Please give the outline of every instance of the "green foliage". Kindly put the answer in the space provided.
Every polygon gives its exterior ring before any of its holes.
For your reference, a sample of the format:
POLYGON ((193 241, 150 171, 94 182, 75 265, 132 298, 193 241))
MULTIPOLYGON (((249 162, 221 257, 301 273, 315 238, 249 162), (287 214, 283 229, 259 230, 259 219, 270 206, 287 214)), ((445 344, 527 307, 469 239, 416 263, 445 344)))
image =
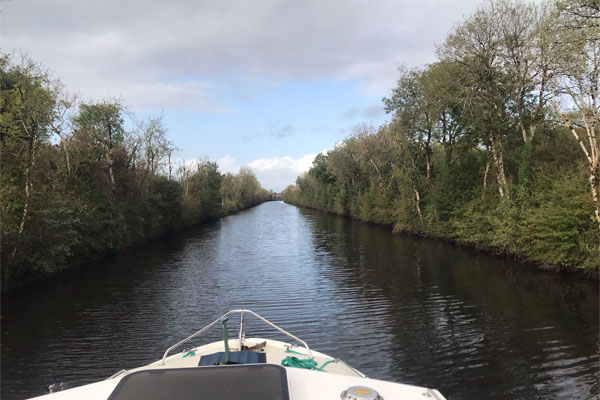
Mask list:
POLYGON ((221 197, 220 193, 221 181, 221 175, 218 170, 217 162, 205 161, 200 163, 196 166, 196 170, 191 176, 184 178, 182 183, 186 188, 186 192, 183 205, 184 211, 184 219, 196 223, 208 219, 214 219, 221 216, 221 197))
POLYGON ((595 231, 594 221, 590 214, 591 202, 586 192, 587 183, 584 177, 567 172, 549 179, 543 179, 544 185, 540 185, 536 193, 539 206, 527 214, 523 222, 523 236, 528 244, 525 252, 528 256, 550 263, 577 266, 581 267, 598 266, 598 237, 595 231))
MULTIPOLYGON (((444 238, 537 262, 569 266, 597 268, 600 263, 598 226, 594 216, 593 191, 598 190, 592 179, 599 169, 592 159, 598 151, 591 127, 598 123, 594 104, 561 117, 586 143, 576 143, 571 132, 553 123, 559 118, 550 114, 548 99, 551 71, 558 71, 564 75, 571 94, 592 88, 589 93, 597 93, 597 58, 598 6, 589 1, 559 2, 552 12, 533 4, 499 0, 486 3, 453 30, 438 50, 440 60, 421 69, 401 69, 397 85, 383 101, 386 111, 392 114, 392 122, 372 132, 361 131, 326 154, 316 158, 310 171, 285 190, 284 201, 392 226, 394 230, 444 238), (580 152, 580 146, 586 147, 591 163, 580 152), (552 31, 557 20, 562 30, 552 31)), ((587 101, 596 97, 587 94, 580 99, 587 101)))
POLYGON ((222 210, 225 215, 236 213, 241 210, 251 207, 255 205, 275 198, 275 193, 264 190, 260 185, 254 173, 248 168, 242 167, 237 175, 233 175, 229 173, 223 176, 219 191, 222 210))
POLYGON ((75 129, 86 133, 92 140, 96 144, 102 147, 109 146, 113 146, 123 142, 125 134, 123 114, 123 107, 117 102, 103 102, 99 103, 84 104, 80 105, 79 115, 74 118, 75 129))
POLYGON ((198 163, 193 170, 185 168, 176 181, 171 175, 170 157, 175 148, 168 142, 161 115, 137 125, 135 132, 126 130, 125 109, 117 100, 81 104, 77 109, 60 90, 60 84, 51 80, 46 72, 28 59, 14 65, 8 56, 0 55, 0 138, 2 160, 0 177, 1 213, 1 278, 4 289, 28 280, 40 278, 93 258, 134 245, 209 219, 217 218, 273 198, 274 194, 264 190, 250 169, 242 169, 238 175, 221 175, 215 162, 207 161, 198 163))
MULTIPOLYGON (((490 153, 476 149, 453 149, 457 157, 450 165, 446 164, 445 151, 442 146, 434 147, 433 160, 437 166, 431 188, 427 186, 424 170, 412 168, 412 163, 402 164, 411 157, 405 153, 418 150, 414 147, 399 148, 397 152, 388 152, 389 161, 394 165, 388 180, 381 187, 378 175, 372 173, 368 163, 361 165, 356 177, 342 176, 350 182, 366 177, 369 187, 352 189, 352 185, 342 185, 340 179, 317 179, 327 176, 325 171, 341 171, 336 162, 347 164, 348 142, 358 150, 366 137, 354 138, 319 158, 308 173, 298 178, 296 184, 288 187, 283 193, 284 201, 346 215, 365 221, 393 226, 395 231, 450 238, 462 243, 492 249, 496 252, 517 255, 523 258, 545 263, 582 267, 598 267, 597 246, 598 238, 593 219, 592 206, 587 189, 585 175, 580 173, 581 163, 576 160, 576 148, 569 137, 561 133, 560 129, 540 132, 537 146, 532 148, 527 201, 521 196, 514 199, 498 199, 491 174, 488 170, 488 190, 483 190, 482 183, 490 153), (418 214, 415 188, 420 194, 419 205, 422 216, 418 214)), ((377 135, 393 135, 392 131, 383 126, 377 135)), ((520 149, 515 148, 515 159, 520 157, 520 149)), ((361 157, 360 149, 355 156, 361 157)))
POLYGON ((164 231, 168 232, 177 231, 183 224, 183 207, 180 187, 178 183, 163 176, 151 176, 148 188, 148 208, 144 222, 144 234, 145 238, 152 238, 160 236, 164 231))

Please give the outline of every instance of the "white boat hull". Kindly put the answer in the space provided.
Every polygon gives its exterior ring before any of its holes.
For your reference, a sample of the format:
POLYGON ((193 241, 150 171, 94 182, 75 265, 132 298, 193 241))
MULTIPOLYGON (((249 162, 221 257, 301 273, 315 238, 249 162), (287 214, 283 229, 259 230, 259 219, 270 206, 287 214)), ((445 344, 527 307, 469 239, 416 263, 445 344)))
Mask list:
MULTIPOLYGON (((238 374, 238 380, 233 381, 237 391, 243 393, 244 387, 238 387, 239 377, 250 378, 260 375, 261 371, 271 371, 282 379, 271 380, 271 384, 276 383, 283 394, 281 398, 295 400, 334 399, 422 400, 427 399, 445 399, 437 390, 367 378, 364 374, 340 360, 323 353, 309 349, 306 343, 249 310, 234 310, 187 338, 167 349, 162 359, 142 367, 120 371, 103 381, 67 390, 57 392, 34 398, 49 400, 73 400, 78 399, 101 400, 109 399, 124 393, 135 384, 139 393, 156 385, 158 380, 168 376, 179 379, 183 376, 188 377, 187 384, 200 391, 211 386, 213 381, 205 379, 209 376, 217 380, 231 374, 238 374), (229 314, 242 313, 239 338, 225 341, 213 342, 205 345, 189 348, 169 356, 170 351, 191 341, 212 326, 221 323, 226 334, 225 323, 229 314), (301 346, 264 338, 244 338, 243 329, 243 314, 254 315, 282 333, 296 340, 301 346), (245 364, 231 365, 227 362, 230 356, 250 356, 255 360, 245 364), (196 387, 201 378, 207 383, 199 389, 196 387), (212 364, 215 357, 220 362, 212 364)), ((168 390, 163 393, 150 392, 151 398, 167 399, 168 390)), ((261 385, 250 380, 249 386, 261 385)), ((229 400, 230 396, 208 397, 212 398, 225 398, 229 400)), ((172 388, 181 389, 181 386, 172 385, 172 388)), ((198 398, 198 393, 194 392, 193 398, 198 398)), ((164 386, 157 386, 160 392, 164 386)))

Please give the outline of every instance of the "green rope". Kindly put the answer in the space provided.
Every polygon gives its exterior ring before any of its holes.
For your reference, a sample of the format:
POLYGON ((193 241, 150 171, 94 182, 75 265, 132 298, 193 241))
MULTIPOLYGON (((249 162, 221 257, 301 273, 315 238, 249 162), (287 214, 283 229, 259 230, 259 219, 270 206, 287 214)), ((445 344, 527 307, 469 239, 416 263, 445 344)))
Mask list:
MULTIPOLYGON (((319 367, 317 365, 319 364, 313 359, 299 359, 293 356, 288 356, 282 360, 281 365, 287 367, 291 367, 323 371, 325 367, 329 364, 338 361, 334 359, 329 360, 319 367)), ((308 355, 286 348, 286 352, 306 356, 308 355)))
POLYGON ((329 360, 324 363, 321 367, 315 368, 320 371, 324 371, 325 366, 326 366, 330 363, 336 362, 338 360, 332 359, 333 360, 329 360))
POLYGON ((286 349, 286 353, 287 352, 295 354, 307 356, 308 355, 292 350, 288 347, 286 349))
POLYGON ((302 360, 292 356, 288 356, 282 360, 281 365, 285 367, 291 367, 307 369, 316 369, 317 362, 311 359, 302 360))

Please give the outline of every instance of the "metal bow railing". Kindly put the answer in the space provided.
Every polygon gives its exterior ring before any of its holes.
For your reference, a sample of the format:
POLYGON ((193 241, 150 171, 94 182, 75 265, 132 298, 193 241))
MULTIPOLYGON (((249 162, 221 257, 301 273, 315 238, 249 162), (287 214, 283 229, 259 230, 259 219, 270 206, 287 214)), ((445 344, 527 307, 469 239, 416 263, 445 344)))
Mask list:
POLYGON ((245 309, 236 309, 228 312, 188 337, 173 345, 166 350, 162 358, 160 365, 164 365, 168 355, 172 350, 198 336, 220 322, 223 319, 234 314, 240 314, 240 329, 239 333, 240 349, 241 349, 243 330, 243 322, 244 314, 249 314, 254 316, 268 325, 287 336, 295 340, 302 345, 306 349, 308 356, 312 359, 314 358, 310 349, 307 343, 269 321, 253 311, 245 309))

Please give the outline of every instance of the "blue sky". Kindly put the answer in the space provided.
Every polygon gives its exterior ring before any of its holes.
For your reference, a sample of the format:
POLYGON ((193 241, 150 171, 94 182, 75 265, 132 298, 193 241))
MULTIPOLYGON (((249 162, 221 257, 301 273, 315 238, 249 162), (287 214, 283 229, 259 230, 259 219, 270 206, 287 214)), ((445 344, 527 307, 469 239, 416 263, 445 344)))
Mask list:
POLYGON ((379 96, 362 94, 355 84, 348 82, 339 82, 323 80, 305 81, 286 80, 277 84, 270 84, 263 87, 253 87, 253 92, 246 99, 223 83, 225 90, 219 91, 218 96, 224 111, 216 113, 199 113, 187 111, 171 111, 167 113, 166 120, 175 142, 187 144, 182 154, 187 157, 206 154, 215 159, 231 155, 234 148, 236 159, 243 164, 258 158, 266 158, 281 154, 297 158, 309 153, 331 148, 337 142, 350 134, 354 126, 361 123, 380 124, 385 117, 379 96))
POLYGON ((154 0, 106 1, 98 2, 74 0, 0 0, 0 45, 4 52, 24 53, 42 64, 71 91, 85 100, 120 97, 139 117, 163 111, 170 138, 180 150, 177 155, 178 162, 207 158, 218 161, 222 172, 236 172, 241 165, 251 167, 265 188, 280 191, 310 166, 315 155, 351 135, 359 124, 379 125, 388 118, 382 110, 381 97, 387 95, 396 82, 398 66, 420 66, 435 60, 435 44, 441 42, 454 24, 476 9, 478 0, 401 0, 359 1, 308 0, 302 1, 266 0, 235 0, 221 1, 179 0, 168 2, 154 0))

